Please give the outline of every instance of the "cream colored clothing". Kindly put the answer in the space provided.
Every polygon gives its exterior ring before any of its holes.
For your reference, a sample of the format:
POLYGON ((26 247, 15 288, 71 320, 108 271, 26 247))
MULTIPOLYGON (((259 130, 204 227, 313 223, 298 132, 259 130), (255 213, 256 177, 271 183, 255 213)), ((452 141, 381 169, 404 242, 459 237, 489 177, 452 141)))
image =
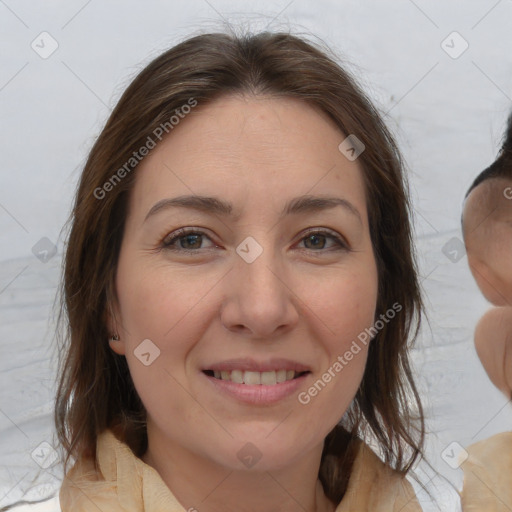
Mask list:
MULTIPOLYGON (((60 491, 60 501, 62 512, 89 512, 93 511, 110 512, 186 512, 155 470, 133 454, 129 447, 118 440, 108 429, 97 438, 97 456, 101 475, 95 472, 92 461, 76 463, 66 476, 60 491)), ((345 495, 335 512, 422 512, 412 488, 408 482, 390 468, 384 465, 380 460, 365 444, 361 443, 345 495)))
POLYGON ((464 482, 461 497, 463 512, 512 512, 512 432, 505 432, 471 445, 467 450, 469 457, 461 466, 464 472, 464 482))

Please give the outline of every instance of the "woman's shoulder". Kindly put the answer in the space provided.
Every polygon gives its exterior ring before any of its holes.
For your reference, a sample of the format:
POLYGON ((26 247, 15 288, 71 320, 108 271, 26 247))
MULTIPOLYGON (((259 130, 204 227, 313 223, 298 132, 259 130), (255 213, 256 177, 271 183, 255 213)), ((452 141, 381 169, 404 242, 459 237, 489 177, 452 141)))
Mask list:
POLYGON ((358 441, 357 453, 345 495, 335 512, 369 511, 376 512, 391 512, 395 511, 408 512, 421 512, 421 508, 412 487, 403 474, 395 470, 383 462, 367 444, 362 441, 358 441))
POLYGON ((105 431, 98 436, 96 444, 96 463, 91 457, 83 457, 75 461, 74 465, 65 475, 59 494, 60 503, 63 511, 78 511, 87 510, 94 506, 98 507, 101 511, 104 506, 107 510, 116 503, 118 491, 117 480, 117 454, 124 451, 125 447, 110 431, 105 431))
MULTIPOLYGON (((66 475, 60 493, 62 511, 84 512, 96 507, 105 512, 113 510, 120 511, 161 510, 163 505, 170 512, 183 512, 182 507, 154 469, 149 466, 136 456, 126 444, 117 439, 111 431, 107 430, 97 437, 97 465, 90 459, 79 460, 66 475)), ((368 511, 375 512, 422 512, 411 485, 404 476, 387 465, 376 455, 368 445, 360 441, 356 441, 357 445, 356 455, 345 495, 337 507, 336 512, 368 511)))
POLYGON ((104 512, 168 510, 170 512, 182 512, 183 509, 155 470, 134 454, 128 445, 117 439, 111 430, 106 430, 98 436, 96 446, 96 465, 92 459, 86 458, 78 460, 66 475, 62 484, 59 495, 62 512, 85 512, 96 508, 104 512))

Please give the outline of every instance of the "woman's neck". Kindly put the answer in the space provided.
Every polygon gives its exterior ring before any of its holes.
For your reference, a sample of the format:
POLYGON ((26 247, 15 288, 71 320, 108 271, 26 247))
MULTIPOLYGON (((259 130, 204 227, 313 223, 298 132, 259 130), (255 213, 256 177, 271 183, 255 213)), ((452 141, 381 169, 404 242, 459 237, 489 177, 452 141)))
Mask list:
POLYGON ((188 512, 334 512, 337 506, 326 497, 318 475, 322 449, 321 445, 312 450, 292 465, 275 471, 232 470, 219 466, 213 462, 188 451, 182 447, 168 444, 162 450, 162 444, 153 438, 157 450, 152 450, 151 440, 142 460, 155 469, 177 499, 188 512))

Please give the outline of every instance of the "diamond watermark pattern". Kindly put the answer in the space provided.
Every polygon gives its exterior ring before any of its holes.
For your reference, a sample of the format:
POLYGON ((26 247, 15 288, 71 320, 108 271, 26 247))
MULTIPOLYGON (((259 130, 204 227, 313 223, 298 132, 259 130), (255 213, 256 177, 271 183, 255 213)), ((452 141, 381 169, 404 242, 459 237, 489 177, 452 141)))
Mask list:
POLYGON ((441 48, 453 59, 457 59, 469 48, 469 44, 463 37, 459 32, 453 31, 441 42, 441 48))
POLYGON ((50 467, 56 463, 58 459, 58 454, 56 450, 47 442, 43 440, 31 453, 31 457, 42 469, 46 469, 50 467))
POLYGON ((443 254, 453 263, 457 263, 466 253, 464 243, 460 239, 456 237, 452 237, 448 242, 446 242, 442 249, 443 254))
POLYGON ((31 48, 43 59, 47 59, 58 49, 59 45, 57 41, 47 31, 43 31, 33 40, 31 44, 31 48))
POLYGON ((253 237, 249 236, 240 243, 236 249, 237 254, 248 263, 252 263, 262 254, 263 250, 262 246, 256 241, 253 237))
POLYGON ((262 454, 258 448, 252 443, 248 442, 237 452, 237 456, 240 461, 248 468, 252 467, 262 458, 262 454))
POLYGON ((467 451, 457 442, 454 441, 445 448, 441 454, 442 459, 453 469, 459 468, 461 464, 465 462, 469 455, 467 451))
POLYGON ((43 263, 47 263, 57 252, 57 247, 46 237, 42 237, 32 248, 32 253, 43 263))
POLYGON ((146 366, 150 366, 160 355, 160 349, 149 339, 145 339, 138 345, 134 351, 134 355, 146 366))
POLYGON ((355 135, 351 134, 339 144, 338 149, 349 161, 353 161, 357 159, 365 150, 365 146, 363 142, 355 135))

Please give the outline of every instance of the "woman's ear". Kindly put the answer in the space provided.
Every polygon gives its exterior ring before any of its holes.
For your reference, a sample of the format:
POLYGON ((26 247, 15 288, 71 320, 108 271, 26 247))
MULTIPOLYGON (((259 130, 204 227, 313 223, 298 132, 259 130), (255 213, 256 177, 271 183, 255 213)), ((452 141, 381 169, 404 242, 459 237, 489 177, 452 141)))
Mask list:
POLYGON ((108 343, 111 349, 116 353, 120 355, 125 355, 125 345, 124 341, 121 337, 121 332, 117 318, 119 318, 116 307, 109 304, 106 311, 106 324, 108 329, 109 335, 108 343))

